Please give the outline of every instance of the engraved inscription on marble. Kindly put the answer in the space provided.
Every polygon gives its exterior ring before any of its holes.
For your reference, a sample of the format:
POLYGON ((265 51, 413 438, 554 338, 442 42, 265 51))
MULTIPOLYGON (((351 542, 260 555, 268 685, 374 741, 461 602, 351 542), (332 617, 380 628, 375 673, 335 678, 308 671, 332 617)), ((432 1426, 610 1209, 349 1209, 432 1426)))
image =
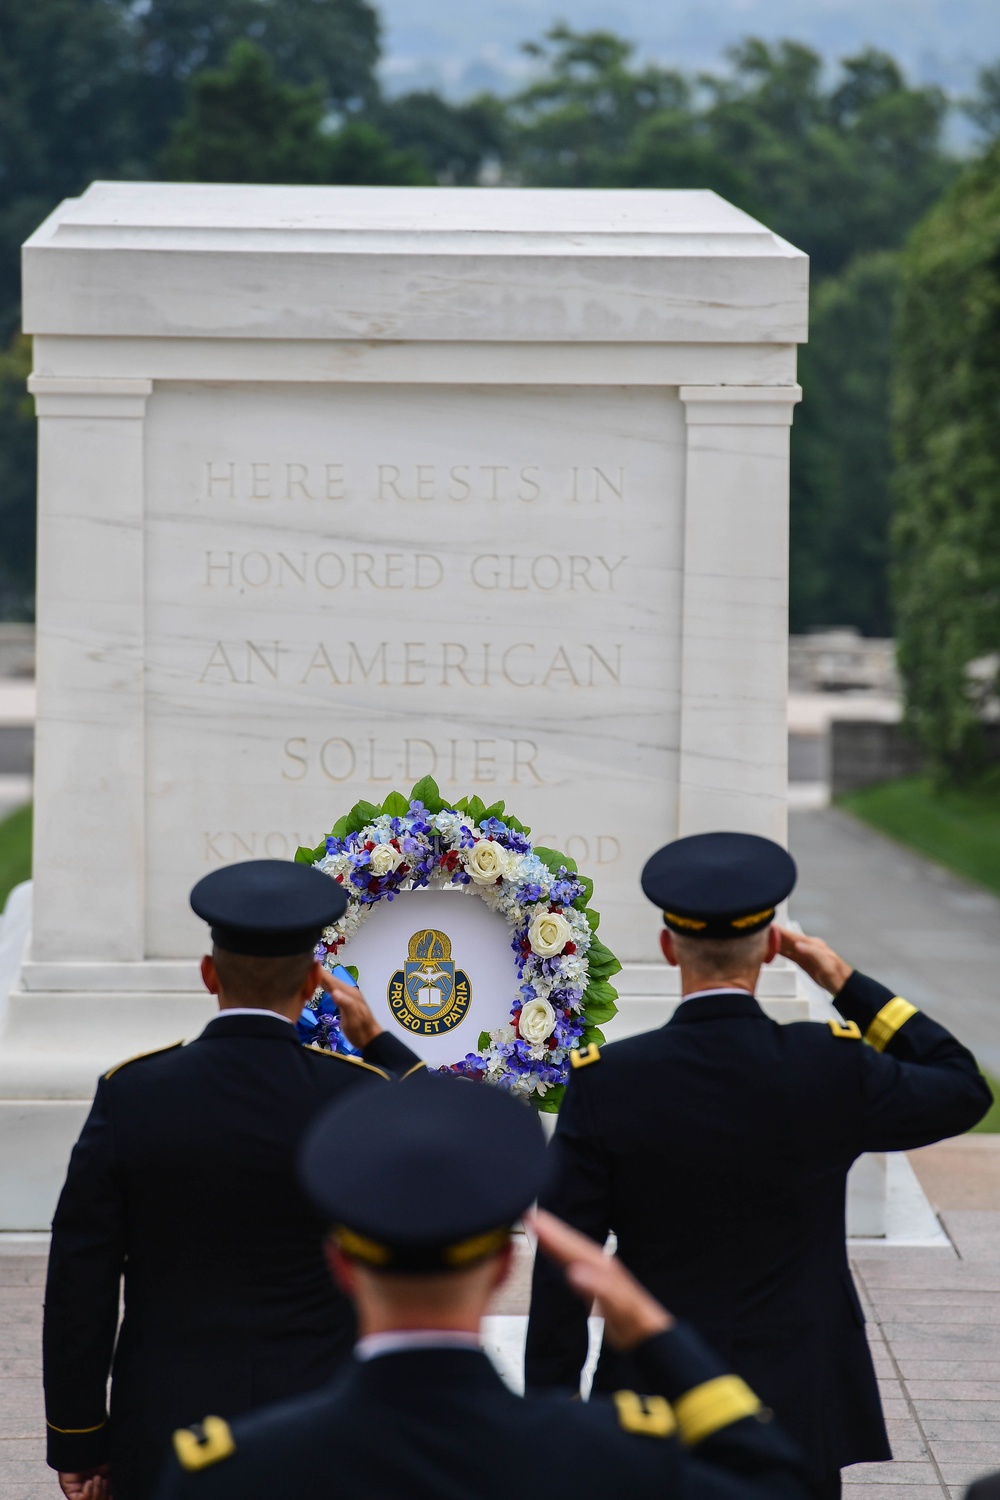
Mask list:
POLYGON ((480 689, 502 684, 515 688, 568 686, 590 688, 621 686, 623 667, 621 644, 600 648, 588 642, 539 646, 533 641, 520 641, 499 648, 488 642, 467 645, 461 642, 382 641, 363 647, 353 640, 296 644, 279 641, 218 641, 213 642, 197 678, 199 684, 263 685, 287 681, 302 685, 349 686, 359 682, 376 687, 466 686, 480 689))
POLYGON ((475 503, 481 501, 494 504, 512 500, 527 505, 553 500, 582 504, 625 500, 626 466, 572 464, 555 471, 546 471, 541 465, 509 463, 469 464, 376 462, 350 469, 346 463, 223 459, 211 459, 204 462, 200 495, 201 500, 302 501, 366 499, 375 501, 475 503))
MULTIPOLYGON (((321 595, 341 591, 430 590, 455 579, 446 574, 446 560, 429 553, 305 551, 235 551, 231 549, 205 552, 203 580, 207 588, 235 591, 314 589, 321 595)), ((473 557, 457 581, 467 578, 480 591, 530 592, 607 593, 616 592, 616 576, 628 560, 625 556, 610 557, 573 554, 564 556, 486 553, 473 557)))
POLYGON ((608 939, 630 957, 653 956, 634 892, 650 826, 670 832, 676 784, 684 432, 679 401, 658 390, 356 386, 157 387, 147 411, 147 734, 149 782, 147 916, 151 956, 183 953, 193 937, 166 894, 204 864, 313 843, 359 796, 372 800, 431 773, 448 792, 489 791, 597 874, 608 939))

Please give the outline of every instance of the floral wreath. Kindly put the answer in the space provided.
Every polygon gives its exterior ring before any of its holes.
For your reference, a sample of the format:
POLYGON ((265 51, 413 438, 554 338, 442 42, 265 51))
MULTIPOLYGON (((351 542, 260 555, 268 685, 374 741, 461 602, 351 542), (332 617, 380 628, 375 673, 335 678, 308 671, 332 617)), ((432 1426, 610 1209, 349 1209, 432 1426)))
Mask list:
MULTIPOLYGON (((446 803, 433 779, 425 776, 407 797, 391 791, 380 807, 364 800, 356 804, 316 849, 298 848, 296 861, 313 865, 344 886, 350 902, 344 915, 324 932, 315 954, 330 972, 339 967, 338 954, 380 901, 412 889, 457 887, 480 896, 490 909, 503 915, 510 929, 517 983, 508 1023, 478 1037, 478 1050, 442 1070, 489 1082, 525 1098, 543 1113, 558 1111, 574 1048, 605 1040, 598 1026, 615 1016, 617 993, 609 980, 622 966, 597 936, 599 914, 588 907, 594 884, 567 855, 530 844, 530 829, 506 812, 502 800, 487 808, 477 795, 446 803)), ((336 1008, 322 990, 302 1015, 312 1041, 332 1052, 354 1051, 341 1032, 336 1008)))

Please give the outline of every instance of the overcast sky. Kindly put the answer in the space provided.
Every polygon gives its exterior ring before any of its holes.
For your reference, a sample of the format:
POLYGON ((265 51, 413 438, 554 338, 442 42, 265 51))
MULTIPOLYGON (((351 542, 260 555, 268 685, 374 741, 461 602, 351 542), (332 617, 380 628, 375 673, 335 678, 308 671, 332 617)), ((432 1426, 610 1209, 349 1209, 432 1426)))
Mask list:
POLYGON ((724 47, 750 33, 772 39, 791 37, 807 42, 829 58, 843 56, 871 43, 899 57, 915 80, 938 82, 956 94, 971 88, 978 67, 1000 57, 1000 0, 415 0, 376 0, 385 27, 385 81, 393 90, 433 85, 458 98, 481 87, 507 87, 527 65, 517 49, 522 41, 538 37, 558 18, 580 29, 609 28, 636 41, 643 55, 689 71, 718 66, 724 47))

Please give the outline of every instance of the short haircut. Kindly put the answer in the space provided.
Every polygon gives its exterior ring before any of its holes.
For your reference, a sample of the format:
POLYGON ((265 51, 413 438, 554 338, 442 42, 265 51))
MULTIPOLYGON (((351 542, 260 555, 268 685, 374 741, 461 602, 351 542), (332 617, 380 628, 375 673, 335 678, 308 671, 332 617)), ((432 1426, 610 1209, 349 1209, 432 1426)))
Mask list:
POLYGON ((727 938, 694 938, 671 932, 677 958, 687 968, 708 976, 724 976, 736 969, 746 969, 763 962, 767 951, 767 934, 769 929, 766 927, 749 935, 727 938))
POLYGON ((264 1008, 288 1003, 301 988, 315 960, 314 950, 277 957, 263 957, 232 952, 215 945, 212 954, 221 989, 227 1001, 236 1000, 264 1008))

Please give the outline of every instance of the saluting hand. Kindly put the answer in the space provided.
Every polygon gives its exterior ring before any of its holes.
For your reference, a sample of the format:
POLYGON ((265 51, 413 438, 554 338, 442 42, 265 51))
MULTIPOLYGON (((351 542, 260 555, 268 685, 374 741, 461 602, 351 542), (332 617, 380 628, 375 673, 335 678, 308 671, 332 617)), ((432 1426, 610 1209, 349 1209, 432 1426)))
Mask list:
POLYGON ((341 1027, 348 1041, 361 1050, 385 1029, 378 1023, 359 988, 345 984, 318 965, 319 985, 329 994, 339 1008, 341 1027))
POLYGON ((634 1277, 617 1258, 607 1254, 591 1240, 545 1210, 537 1209, 527 1220, 537 1236, 539 1248, 552 1260, 563 1267, 567 1282, 584 1302, 596 1301, 598 1312, 604 1317, 606 1337, 617 1350, 626 1351, 674 1325, 673 1317, 634 1277))
POLYGON ((113 1500, 109 1465, 105 1464, 97 1468, 79 1472, 58 1472, 58 1480, 61 1490, 68 1500, 113 1500))
POLYGON ((780 953, 794 962, 816 983, 832 995, 837 995, 844 986, 853 971, 853 967, 844 960, 823 940, 803 934, 795 934, 783 928, 775 927, 781 939, 780 953))

